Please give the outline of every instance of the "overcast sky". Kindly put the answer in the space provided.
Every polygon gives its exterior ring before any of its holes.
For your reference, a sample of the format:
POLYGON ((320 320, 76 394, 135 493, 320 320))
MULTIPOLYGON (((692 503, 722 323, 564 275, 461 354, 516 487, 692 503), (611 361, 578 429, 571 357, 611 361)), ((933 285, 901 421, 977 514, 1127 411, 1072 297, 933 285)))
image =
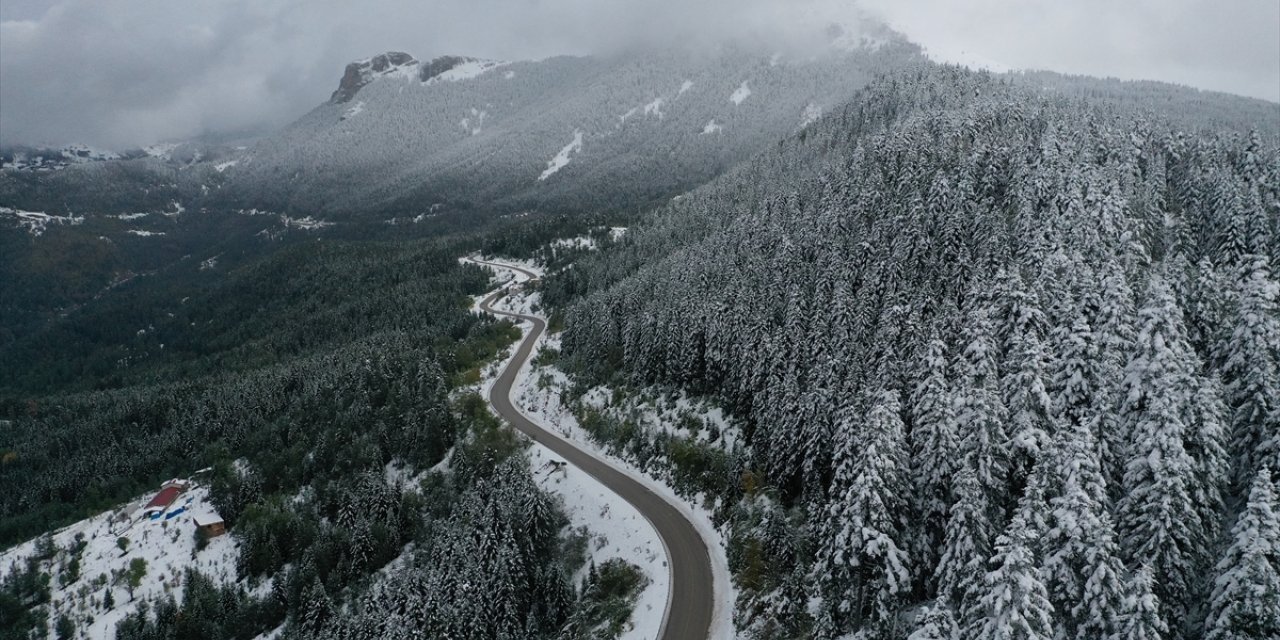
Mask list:
POLYGON ((447 54, 516 59, 587 53, 617 46, 792 30, 832 21, 854 23, 862 10, 879 17, 923 46, 935 59, 984 64, 1000 69, 1045 68, 1064 72, 1164 80, 1280 102, 1280 0, 905 0, 825 0, 367 0, 356 2, 313 0, 0 0, 0 143, 59 144, 77 141, 113 149, 194 135, 281 126, 329 97, 347 62, 389 50, 404 50, 421 59, 447 54))

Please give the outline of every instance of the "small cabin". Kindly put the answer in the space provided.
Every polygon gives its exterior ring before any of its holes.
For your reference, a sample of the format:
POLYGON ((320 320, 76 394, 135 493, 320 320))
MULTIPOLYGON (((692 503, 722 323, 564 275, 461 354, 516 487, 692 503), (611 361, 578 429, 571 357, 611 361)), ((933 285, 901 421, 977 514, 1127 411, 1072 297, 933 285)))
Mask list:
POLYGON ((193 520, 198 530, 202 531, 207 538, 212 538, 222 535, 226 533, 226 527, 222 517, 211 511, 204 511, 193 515, 193 520))

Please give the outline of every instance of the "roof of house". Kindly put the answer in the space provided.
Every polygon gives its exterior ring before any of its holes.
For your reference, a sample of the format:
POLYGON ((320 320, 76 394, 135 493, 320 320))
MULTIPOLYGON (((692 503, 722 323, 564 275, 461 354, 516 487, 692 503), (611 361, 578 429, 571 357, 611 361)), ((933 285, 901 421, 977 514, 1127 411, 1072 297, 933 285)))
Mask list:
POLYGON ((169 486, 158 492, 143 510, 159 509, 163 510, 169 506, 182 492, 182 488, 175 486, 169 486))
POLYGON ((193 513, 193 518, 197 526, 202 527, 223 522, 223 519, 215 512, 206 509, 193 513))

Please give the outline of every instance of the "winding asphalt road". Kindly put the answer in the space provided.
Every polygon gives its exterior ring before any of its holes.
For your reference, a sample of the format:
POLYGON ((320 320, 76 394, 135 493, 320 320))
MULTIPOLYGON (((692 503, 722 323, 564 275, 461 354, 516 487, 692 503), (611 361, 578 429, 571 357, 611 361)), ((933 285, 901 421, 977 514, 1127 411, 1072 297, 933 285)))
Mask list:
MULTIPOLYGON (((659 636, 660 640, 706 640, 709 635, 714 606, 713 579, 708 549, 692 523, 667 501, 609 464, 538 426, 515 407, 510 398, 513 385, 520 369, 530 356, 537 341, 545 329, 545 322, 539 317, 495 310, 491 305, 506 292, 500 289, 482 301, 479 306, 486 312, 532 322, 533 329, 526 334, 515 355, 495 382, 490 392, 489 402, 501 417, 534 440, 550 449, 575 467, 590 474, 633 506, 651 522, 665 545, 670 565, 670 596, 659 636)), ((529 271, 506 264, 476 261, 493 267, 519 271, 534 281, 538 277, 529 271)))

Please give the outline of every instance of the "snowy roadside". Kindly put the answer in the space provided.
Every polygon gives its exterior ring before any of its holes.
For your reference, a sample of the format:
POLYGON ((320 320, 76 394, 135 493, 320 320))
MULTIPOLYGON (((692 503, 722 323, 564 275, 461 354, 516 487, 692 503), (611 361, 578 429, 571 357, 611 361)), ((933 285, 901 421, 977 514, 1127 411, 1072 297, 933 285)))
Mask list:
MULTIPOLYGON (((735 637, 732 621, 735 594, 724 551, 724 540, 714 525, 709 511, 678 496, 672 487, 643 473, 630 463, 607 452, 592 440, 561 400, 561 391, 567 383, 567 376, 552 367, 538 367, 536 376, 533 363, 544 348, 558 348, 560 337, 544 334, 535 347, 533 354, 518 372, 511 399, 529 419, 545 429, 602 459, 669 502, 696 527, 709 551, 714 583, 714 609, 710 637, 715 640, 728 640, 735 637)), ((561 474, 546 474, 539 460, 554 455, 540 445, 535 445, 530 456, 535 471, 544 487, 563 496, 576 528, 579 515, 592 533, 602 528, 601 519, 592 515, 594 509, 607 509, 614 514, 615 523, 620 524, 616 504, 635 514, 641 527, 655 542, 660 553, 663 548, 655 530, 631 505, 610 492, 587 474, 580 471, 569 474, 589 481, 603 492, 582 491, 570 484, 547 483, 561 474), (611 504, 597 505, 596 499, 608 499, 611 504)), ((658 634, 669 595, 669 574, 664 553, 657 571, 650 570, 645 558, 619 556, 643 568, 651 581, 637 604, 633 620, 637 626, 623 638, 654 638, 658 634), (663 581, 659 593, 658 577, 663 581)), ((539 305, 538 294, 515 293, 494 305, 501 310, 533 314, 532 307, 539 305)), ((500 371, 505 367, 509 357, 501 365, 485 371, 482 392, 486 394, 500 371)), ((510 270, 499 270, 499 282, 524 282, 528 277, 510 270)), ((542 270, 535 264, 502 259, 502 263, 515 265, 542 276, 542 270)), ((615 555, 591 556, 598 562, 615 555)), ((527 331, 528 323, 521 324, 527 331)))

